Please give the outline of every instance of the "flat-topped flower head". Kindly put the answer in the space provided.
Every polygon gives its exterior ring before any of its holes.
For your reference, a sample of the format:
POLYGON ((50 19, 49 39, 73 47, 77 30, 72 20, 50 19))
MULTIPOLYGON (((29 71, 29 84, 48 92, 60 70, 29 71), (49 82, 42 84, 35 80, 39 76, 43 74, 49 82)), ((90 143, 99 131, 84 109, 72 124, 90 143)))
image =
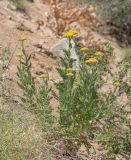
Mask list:
POLYGON ((98 57, 104 56, 104 53, 102 52, 97 52, 96 51, 95 56, 100 56, 98 57))
POLYGON ((16 55, 17 57, 22 58, 24 55, 24 53, 22 52, 18 52, 16 55))
POLYGON ((121 85, 119 81, 115 81, 117 82, 114 82, 114 86, 118 87, 122 86, 121 85))
POLYGON ((28 39, 26 36, 22 36, 17 39, 20 41, 24 41, 28 39))
POLYGON ((67 73, 66 75, 69 77, 73 77, 75 75, 72 73, 67 73))
POLYGON ((76 70, 73 68, 67 68, 67 72, 74 72, 76 70))
POLYGON ((85 61, 87 64, 98 63, 98 60, 95 58, 90 58, 85 61))
POLYGON ((89 48, 85 47, 84 47, 79 50, 81 51, 85 51, 86 52, 90 50, 89 48))
POLYGON ((43 79, 46 79, 50 76, 47 74, 41 74, 39 77, 43 79))
POLYGON ((73 30, 70 30, 62 36, 65 38, 71 38, 75 37, 78 33, 76 30, 72 29, 73 30))
POLYGON ((45 71, 46 70, 50 70, 50 67, 48 66, 44 66, 45 71))

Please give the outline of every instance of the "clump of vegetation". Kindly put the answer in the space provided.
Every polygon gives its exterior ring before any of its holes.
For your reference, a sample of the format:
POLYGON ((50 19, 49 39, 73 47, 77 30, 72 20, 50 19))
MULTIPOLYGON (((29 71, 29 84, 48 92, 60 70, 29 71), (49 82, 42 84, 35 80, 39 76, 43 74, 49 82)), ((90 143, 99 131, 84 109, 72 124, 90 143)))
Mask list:
POLYGON ((14 4, 15 5, 17 10, 23 12, 27 11, 25 9, 25 1, 28 1, 32 3, 35 1, 33 0, 11 0, 14 4))
MULTIPOLYGON (((20 37, 19 39, 21 46, 21 51, 17 55, 19 58, 19 63, 17 73, 19 87, 23 90, 23 95, 21 95, 21 100, 22 104, 27 110, 26 114, 22 110, 20 115, 19 113, 14 111, 15 109, 11 101, 10 104, 10 108, 5 105, 5 101, 3 106, 0 106, 0 122, 1 126, 0 135, 2 137, 0 140, 1 144, 0 148, 1 152, 0 159, 10 159, 12 160, 18 157, 17 159, 26 159, 32 157, 32 151, 34 157, 37 157, 36 148, 37 144, 41 151, 43 147, 48 153, 48 158, 50 157, 49 153, 55 150, 57 155, 60 146, 57 144, 63 145, 76 155, 76 153, 81 145, 84 145, 90 154, 90 148, 95 149, 92 143, 97 143, 103 145, 103 154, 99 155, 98 158, 103 160, 116 159, 117 157, 121 160, 130 160, 131 140, 130 108, 131 104, 131 64, 131 57, 130 52, 118 65, 119 69, 115 75, 113 74, 109 64, 108 58, 113 55, 113 48, 108 44, 105 45, 106 50, 102 52, 88 47, 89 46, 77 46, 76 48, 79 58, 79 66, 77 63, 71 56, 72 43, 71 42, 78 33, 74 29, 64 34, 64 38, 67 38, 69 43, 68 49, 64 51, 64 56, 60 58, 61 67, 57 69, 62 82, 56 83, 51 87, 50 82, 50 77, 49 66, 43 67, 44 73, 39 76, 42 81, 42 85, 38 86, 32 74, 31 55, 26 53, 24 45, 27 39, 26 37, 20 37), (36 137, 37 131, 33 129, 34 125, 34 119, 39 121, 41 124, 41 130, 46 138, 46 143, 38 141, 45 141, 37 135, 36 137), (52 110, 50 102, 55 97, 58 102, 58 110, 59 114, 55 122, 52 114, 52 110), (104 93, 102 92, 102 88, 107 82, 109 74, 112 80, 112 85, 108 92, 104 93), (119 103, 118 98, 125 93, 128 100, 125 104, 119 103), (31 112, 33 117, 27 117, 25 116, 31 112), (31 123, 32 129, 27 127, 29 123, 31 123), (41 144, 47 147, 45 149, 41 144), (8 108, 9 111, 4 110, 8 108), (26 142, 24 146, 22 144, 26 142)), ((9 63, 9 49, 4 51, 4 52, 0 69, 2 70, 1 74, 3 74, 9 63)), ((0 85, 2 85, 1 81, 3 81, 2 76, 0 80, 0 85)))
POLYGON ((18 69, 17 75, 19 79, 18 85, 23 91, 23 95, 21 98, 21 100, 24 106, 30 111, 34 113, 39 116, 40 119, 42 119, 43 123, 48 125, 48 122, 52 123, 52 116, 51 114, 52 110, 50 106, 50 101, 52 97, 50 96, 51 88, 49 88, 48 84, 49 78, 48 69, 46 66, 45 71, 46 73, 39 76, 43 79, 43 83, 42 86, 38 87, 36 87, 35 81, 33 75, 32 77, 31 68, 32 66, 30 60, 31 59, 31 55, 27 54, 24 47, 24 41, 28 40, 27 39, 26 37, 20 37, 19 41, 21 42, 22 51, 16 55, 19 57, 19 61, 20 65, 16 68, 18 69))
POLYGON ((92 146, 92 142, 94 141, 103 145, 107 152, 105 152, 104 156, 109 158, 116 157, 120 155, 125 158, 129 159, 131 143, 131 131, 129 117, 128 119, 129 111, 125 109, 130 107, 130 100, 125 105, 119 104, 117 99, 124 93, 125 93, 129 100, 130 99, 131 85, 130 78, 129 73, 130 75, 130 63, 131 57, 125 58, 119 65, 119 72, 114 76, 112 72, 109 63, 108 59, 113 53, 113 48, 108 44, 105 45, 106 50, 102 52, 86 47, 80 47, 82 46, 76 47, 79 58, 79 65, 75 65, 78 63, 72 58, 71 54, 72 44, 71 42, 78 33, 74 30, 70 30, 70 31, 64 34, 64 38, 68 38, 69 45, 67 50, 64 50, 65 54, 63 57, 60 57, 60 61, 61 67, 57 69, 62 81, 61 83, 54 83, 54 85, 58 91, 58 94, 51 88, 49 86, 50 79, 49 78, 48 66, 44 67, 45 73, 39 76, 43 79, 43 85, 39 87, 36 84, 31 72, 31 61, 30 63, 31 56, 26 53, 24 47, 24 41, 26 40, 25 36, 20 38, 22 49, 22 53, 17 55, 21 58, 19 60, 18 73, 17 73, 19 80, 18 84, 23 91, 23 95, 21 99, 24 105, 24 106, 28 107, 28 110, 35 114, 47 128, 53 129, 54 125, 52 122, 52 111, 50 106, 50 102, 52 98, 52 90, 58 102, 59 106, 58 107, 59 115, 57 123, 55 125, 56 133, 52 132, 55 138, 64 140, 66 147, 73 148, 71 149, 76 150, 83 144, 85 145, 88 151, 92 146), (110 75, 112 78, 112 86, 110 90, 105 93, 101 92, 101 88, 106 85, 107 81, 104 77, 108 77, 110 75))
POLYGON ((18 107, 20 106, 15 103, 12 103, 11 100, 3 98, 3 101, 1 97, 1 99, 0 104, 1 102, 0 109, 0 127, 1 125, 0 132, 0 152, 1 150, 0 159, 3 160, 12 160, 16 159, 18 160, 22 160, 26 159, 31 156, 32 156, 33 151, 36 155, 37 154, 36 150, 36 146, 41 143, 40 140, 40 131, 39 127, 36 127, 37 121, 32 115, 28 116, 28 112, 26 112, 22 110, 21 111, 19 114, 17 108, 18 107), (15 105, 16 107, 16 108, 14 107, 15 105), (35 126, 35 131, 34 129, 35 126))
POLYGON ((17 10, 23 12, 25 12, 24 0, 11 0, 14 4, 15 5, 17 10))

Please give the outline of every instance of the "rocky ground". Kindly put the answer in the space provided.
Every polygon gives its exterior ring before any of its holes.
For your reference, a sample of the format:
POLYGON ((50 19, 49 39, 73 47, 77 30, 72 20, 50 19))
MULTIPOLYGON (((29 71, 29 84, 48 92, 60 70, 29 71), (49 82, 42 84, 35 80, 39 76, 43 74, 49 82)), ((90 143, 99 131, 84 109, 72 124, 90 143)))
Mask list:
MULTIPOLYGON (((29 40, 27 41, 26 46, 26 50, 33 55, 32 57, 33 71, 35 76, 37 77, 37 74, 42 71, 42 66, 49 64, 52 67, 51 76, 52 79, 56 79, 58 78, 56 74, 55 73, 55 69, 57 65, 58 65, 56 60, 55 59, 56 54, 52 52, 50 52, 51 49, 54 45, 55 44, 59 43, 60 39, 55 32, 52 31, 48 26, 47 15, 50 15, 51 9, 49 4, 45 4, 41 1, 39 0, 35 0, 34 3, 26 2, 26 13, 22 13, 17 11, 15 6, 7 0, 1 0, 0 3, 0 52, 2 52, 2 49, 6 47, 10 46, 11 50, 11 52, 14 52, 10 63, 9 72, 9 77, 13 79, 15 78, 16 66, 18 62, 18 60, 16 57, 16 53, 20 51, 20 47, 17 47, 18 41, 17 41, 19 36, 24 35, 22 36, 27 36, 29 40)), ((109 35, 108 38, 104 37, 97 33, 97 32, 90 30, 90 28, 84 27, 86 28, 81 27, 79 23, 75 22, 74 23, 70 25, 76 28, 80 31, 80 32, 79 36, 83 38, 84 40, 83 44, 84 43, 88 45, 88 39, 87 37, 89 30, 96 42, 100 42, 98 41, 105 42, 112 41, 112 39, 109 40, 109 35)), ((115 53, 119 55, 120 56, 116 56, 118 61, 120 60, 123 53, 122 49, 118 46, 116 42, 111 42, 112 45, 115 49, 115 53)))

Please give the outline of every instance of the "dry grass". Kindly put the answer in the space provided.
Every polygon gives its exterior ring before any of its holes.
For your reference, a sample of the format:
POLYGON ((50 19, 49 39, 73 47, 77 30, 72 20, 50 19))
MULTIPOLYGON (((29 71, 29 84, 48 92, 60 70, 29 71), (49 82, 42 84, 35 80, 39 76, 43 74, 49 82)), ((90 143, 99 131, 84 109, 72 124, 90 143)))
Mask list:
POLYGON ((1 103, 0 110, 0 127, 1 125, 0 132, 0 152, 1 150, 0 159, 3 160, 15 160, 13 159, 21 160, 28 159, 28 157, 32 156, 33 153, 37 154, 37 148, 40 144, 41 140, 41 130, 40 130, 36 120, 33 115, 29 114, 28 112, 23 110, 20 105, 17 104, 8 100, 3 97, 1 97, 0 100, 0 105, 1 103))

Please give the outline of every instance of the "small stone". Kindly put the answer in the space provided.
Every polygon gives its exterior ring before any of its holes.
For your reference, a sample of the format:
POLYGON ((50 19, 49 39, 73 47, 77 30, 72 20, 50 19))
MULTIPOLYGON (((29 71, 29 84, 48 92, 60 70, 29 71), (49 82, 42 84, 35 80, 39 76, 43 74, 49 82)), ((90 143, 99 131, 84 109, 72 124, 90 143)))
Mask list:
POLYGON ((20 98, 17 96, 13 96, 13 101, 17 103, 21 102, 20 101, 20 98))
MULTIPOLYGON (((59 56, 64 56, 65 52, 64 54, 64 50, 68 50, 69 48, 69 40, 66 38, 63 39, 59 41, 52 47, 50 51, 53 53, 55 53, 59 56)), ((75 43, 72 39, 71 41, 72 47, 70 51, 71 51, 71 58, 75 60, 73 67, 76 68, 78 68, 79 64, 79 58, 75 49, 75 43)))
POLYGON ((43 49, 40 51, 43 53, 46 51, 43 49))
POLYGON ((50 57, 55 58, 57 57, 53 54, 53 52, 47 50, 43 52, 45 54, 50 57))
POLYGON ((43 68, 44 68, 45 65, 44 64, 40 64, 39 62, 40 67, 43 68))
POLYGON ((10 16, 7 17, 9 18, 7 19, 12 20, 12 17, 10 16))
POLYGON ((36 47, 42 49, 43 48, 43 44, 42 43, 38 43, 34 45, 36 47))
POLYGON ((22 23, 20 23, 16 25, 16 28, 21 31, 27 31, 31 33, 33 33, 33 32, 30 28, 26 26, 22 23))
POLYGON ((41 52, 41 49, 39 48, 38 47, 37 52, 41 52))
POLYGON ((39 70, 35 72, 36 75, 40 75, 45 73, 44 72, 39 70))

